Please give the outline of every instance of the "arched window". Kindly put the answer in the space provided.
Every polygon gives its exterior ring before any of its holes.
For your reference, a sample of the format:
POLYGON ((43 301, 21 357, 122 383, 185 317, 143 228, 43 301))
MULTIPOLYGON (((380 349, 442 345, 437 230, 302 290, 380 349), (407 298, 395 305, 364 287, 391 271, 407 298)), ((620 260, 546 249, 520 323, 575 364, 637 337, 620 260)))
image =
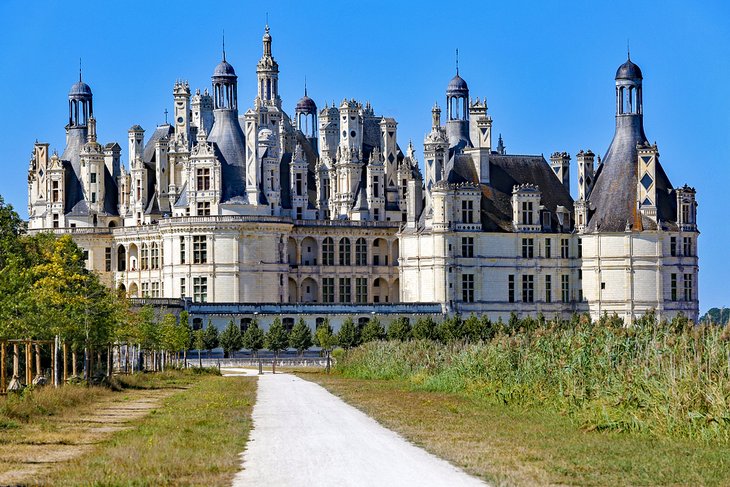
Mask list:
POLYGON ((326 266, 334 266, 334 241, 330 236, 324 239, 322 246, 322 264, 326 266))
POLYGON ((149 251, 147 246, 148 245, 143 243, 141 246, 140 257, 140 269, 143 270, 147 270, 149 265, 149 251))
POLYGON ((339 243, 339 264, 345 266, 351 265, 351 244, 349 238, 342 238, 339 243))
POLYGON ((367 262, 367 241, 363 238, 357 238, 355 246, 355 266, 364 266, 368 265, 367 262))
POLYGON ((117 255, 117 270, 120 271, 125 271, 126 269, 126 251, 124 246, 120 245, 118 248, 117 255))

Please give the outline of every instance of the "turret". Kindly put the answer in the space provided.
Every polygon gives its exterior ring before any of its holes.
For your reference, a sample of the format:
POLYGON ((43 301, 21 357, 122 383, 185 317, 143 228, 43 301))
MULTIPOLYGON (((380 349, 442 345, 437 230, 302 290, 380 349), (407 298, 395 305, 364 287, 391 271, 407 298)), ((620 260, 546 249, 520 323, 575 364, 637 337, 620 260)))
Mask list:
POLYGON ((310 142, 314 148, 316 148, 317 132, 317 108, 315 103, 307 94, 307 89, 305 83, 304 95, 297 103, 295 110, 296 126, 310 142))
POLYGON ((568 192, 570 192, 570 181, 569 177, 570 173, 569 169, 570 163, 570 155, 566 152, 554 152, 550 158, 550 164, 553 171, 568 192))
POLYGON ((456 75, 450 81, 447 87, 446 93, 447 111, 447 122, 446 126, 447 134, 450 146, 453 147, 458 145, 471 146, 471 142, 469 138, 469 90, 466 81, 460 77, 458 67, 458 59, 456 75))
POLYGON ((376 146, 371 153, 367 166, 367 204, 370 211, 370 219, 376 221, 385 220, 385 167, 380 150, 376 146))
POLYGON ((213 125, 213 100, 206 88, 202 95, 199 89, 198 89, 192 99, 191 105, 192 107, 192 125, 198 129, 196 130, 204 129, 206 133, 209 133, 213 125))
POLYGON ((263 54, 257 65, 258 94, 257 99, 257 104, 281 107, 281 102, 278 89, 278 77, 279 71, 278 64, 273 57, 272 52, 272 39, 268 23, 265 28, 265 32, 262 40, 263 48, 263 54))
POLYGON ((297 219, 303 219, 308 206, 308 194, 307 177, 308 163, 301 145, 297 143, 290 166, 290 176, 291 186, 290 190, 293 215, 291 216, 297 219))
POLYGON ((185 145, 189 145, 190 131, 190 88, 187 82, 179 81, 175 83, 173 91, 174 97, 174 120, 175 136, 176 140, 182 141, 185 145))

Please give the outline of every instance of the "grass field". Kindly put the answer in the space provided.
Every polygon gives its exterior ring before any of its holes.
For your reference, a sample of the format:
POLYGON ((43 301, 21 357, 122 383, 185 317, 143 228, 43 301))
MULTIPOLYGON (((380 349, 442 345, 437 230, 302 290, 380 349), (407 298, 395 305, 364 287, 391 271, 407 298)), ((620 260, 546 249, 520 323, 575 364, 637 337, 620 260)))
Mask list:
POLYGON ((658 439, 647 434, 587 431, 577 426, 569 418, 554 411, 496 404, 461 393, 432 392, 414 389, 408 382, 400 380, 362 380, 299 370, 298 376, 316 382, 418 445, 475 475, 497 485, 685 485, 730 485, 730 448, 687 439, 658 439))

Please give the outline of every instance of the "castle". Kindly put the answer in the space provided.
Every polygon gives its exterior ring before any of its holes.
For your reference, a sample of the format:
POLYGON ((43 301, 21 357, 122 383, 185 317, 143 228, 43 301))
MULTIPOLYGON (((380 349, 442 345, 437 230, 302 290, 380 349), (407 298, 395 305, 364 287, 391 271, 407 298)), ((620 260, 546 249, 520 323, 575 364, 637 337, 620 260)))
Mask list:
POLYGON ((210 89, 192 91, 186 81, 173 84, 173 122, 160 125, 148 136, 139 124, 129 128, 125 166, 120 144, 98 142, 91 87, 80 79, 69 91, 69 115, 64 153, 50 152, 48 143, 35 143, 28 174, 29 230, 71 234, 84 251, 88 267, 131 297, 166 298, 190 303, 199 315, 212 314, 250 321, 250 315, 268 310, 319 319, 331 313, 484 313, 505 319, 511 313, 567 317, 575 312, 616 313, 627 320, 653 309, 662 319, 681 314, 698 319, 698 269, 695 189, 672 186, 660 163, 657 145, 649 143, 643 129, 642 71, 629 58, 616 72, 616 132, 603 160, 588 149, 577 154, 578 199, 570 195, 570 154, 556 151, 547 162, 541 155, 509 155, 500 136, 495 147, 486 100, 470 99, 468 85, 457 72, 446 88, 445 124, 438 104, 431 109, 431 129, 425 139, 423 174, 411 143, 404 152, 397 140, 397 120, 376 113, 371 105, 348 99, 319 109, 306 90, 290 117, 283 109, 279 91, 279 67, 272 53, 272 38, 268 25, 263 36, 263 54, 256 67, 257 95, 251 108, 239 113, 236 72, 224 54, 212 73, 210 89))

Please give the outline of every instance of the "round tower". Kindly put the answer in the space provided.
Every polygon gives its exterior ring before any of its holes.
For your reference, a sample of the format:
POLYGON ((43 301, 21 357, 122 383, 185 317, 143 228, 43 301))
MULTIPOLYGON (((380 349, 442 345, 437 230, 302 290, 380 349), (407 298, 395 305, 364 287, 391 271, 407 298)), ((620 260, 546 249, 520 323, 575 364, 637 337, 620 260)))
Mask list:
POLYGON ((82 81, 82 76, 81 69, 79 69, 79 81, 73 84, 68 94, 69 102, 69 127, 86 127, 88 122, 89 118, 93 117, 93 96, 92 91, 88 84, 82 81))

